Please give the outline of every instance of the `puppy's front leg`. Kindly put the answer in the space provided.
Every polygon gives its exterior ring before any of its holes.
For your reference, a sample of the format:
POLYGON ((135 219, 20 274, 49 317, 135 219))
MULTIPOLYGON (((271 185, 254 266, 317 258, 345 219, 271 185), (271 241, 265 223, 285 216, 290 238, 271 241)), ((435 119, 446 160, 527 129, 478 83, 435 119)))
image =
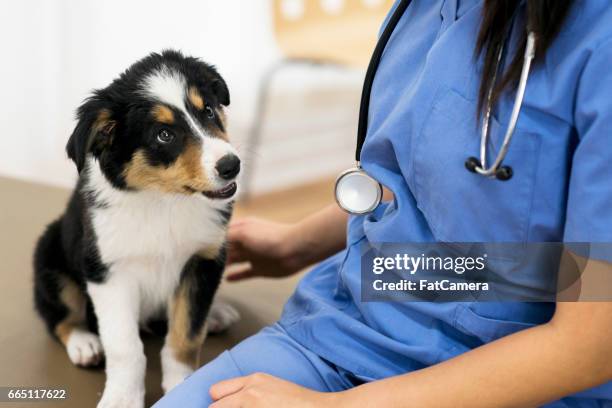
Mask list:
POLYGON ((125 281, 126 277, 121 275, 120 271, 112 271, 107 282, 100 284, 88 283, 88 291, 92 300, 97 317, 100 336, 106 357, 106 385, 101 399, 97 408, 140 408, 144 406, 144 381, 146 362, 142 342, 139 335, 139 292, 137 286, 125 281))
POLYGON ((162 371, 162 387, 166 393, 191 374, 198 364, 199 352, 206 335, 205 322, 215 293, 220 281, 223 270, 223 253, 215 259, 207 259, 200 255, 193 256, 184 267, 179 285, 168 305, 168 333, 161 353, 162 371))

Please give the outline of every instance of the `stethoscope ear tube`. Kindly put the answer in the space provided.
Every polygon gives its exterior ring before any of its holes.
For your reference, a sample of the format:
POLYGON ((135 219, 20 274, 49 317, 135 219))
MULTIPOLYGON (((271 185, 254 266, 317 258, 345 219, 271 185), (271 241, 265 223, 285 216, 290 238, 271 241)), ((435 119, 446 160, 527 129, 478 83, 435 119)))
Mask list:
MULTIPOLYGON (((513 172, 512 167, 501 165, 506 156, 516 127, 522 106, 531 66, 535 54, 536 40, 535 32, 531 31, 528 34, 523 64, 516 95, 508 126, 499 152, 492 165, 487 168, 487 146, 489 135, 489 126, 492 107, 491 96, 495 81, 495 77, 491 87, 488 92, 486 110, 481 133, 480 156, 480 161, 474 157, 468 158, 465 163, 466 168, 470 171, 488 177, 494 177, 501 181, 505 181, 512 178, 513 172)), ((500 63, 503 50, 503 46, 501 46, 498 56, 498 64, 500 63)))
POLYGON ((361 168, 360 161, 362 148, 366 138, 368 120, 370 96, 374 78, 384 50, 392 34, 400 19, 412 0, 401 0, 386 26, 375 48, 366 72, 361 98, 358 124, 357 141, 355 156, 356 165, 340 174, 337 179, 334 188, 335 198, 340 208, 349 213, 359 215, 371 212, 379 205, 382 199, 382 187, 380 183, 370 176, 361 168))
POLYGON ((388 22, 376 45, 375 49, 369 62, 364 81, 361 97, 358 123, 357 140, 355 159, 358 164, 360 162, 361 151, 366 138, 367 131, 370 97, 371 92, 375 75, 385 48, 392 34, 405 11, 410 4, 412 0, 401 0, 388 22))

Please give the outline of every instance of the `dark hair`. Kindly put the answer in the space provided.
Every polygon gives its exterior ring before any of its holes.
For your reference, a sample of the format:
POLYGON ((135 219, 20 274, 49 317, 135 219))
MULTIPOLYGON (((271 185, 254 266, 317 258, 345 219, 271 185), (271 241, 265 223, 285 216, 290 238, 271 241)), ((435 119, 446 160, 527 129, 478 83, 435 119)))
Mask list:
MULTIPOLYGON (((507 87, 516 85, 520 76, 526 44, 527 32, 527 27, 536 34, 536 51, 534 64, 542 61, 548 49, 559 32, 572 5, 574 0, 526 0, 526 8, 525 29, 520 40, 519 45, 510 65, 500 78, 493 90, 491 97, 492 104, 497 102, 502 93, 507 87)), ((478 57, 484 53, 484 63, 478 101, 478 116, 482 112, 487 99, 488 90, 494 81, 498 54, 515 15, 522 2, 518 0, 485 0, 482 22, 480 27, 475 50, 475 56, 478 57)))

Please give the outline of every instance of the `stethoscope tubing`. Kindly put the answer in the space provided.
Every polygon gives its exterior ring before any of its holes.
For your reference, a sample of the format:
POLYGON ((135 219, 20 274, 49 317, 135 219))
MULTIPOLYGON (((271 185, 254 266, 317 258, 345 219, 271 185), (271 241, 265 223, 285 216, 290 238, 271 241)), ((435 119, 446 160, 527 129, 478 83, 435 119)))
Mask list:
POLYGON ((360 167, 361 154, 362 148, 366 138, 368 121, 370 99, 374 78, 384 51, 389 40, 401 18, 409 5, 411 4, 412 0, 401 0, 393 14, 391 16, 376 45, 373 53, 368 65, 364 80, 361 97, 358 123, 357 140, 355 159, 358 167, 360 167))
MULTIPOLYGON (((491 98, 493 90, 493 86, 489 89, 487 97, 487 107, 481 133, 480 154, 480 166, 476 166, 474 170, 479 174, 488 177, 493 177, 501 165, 507 154, 518 120, 522 107, 530 70, 535 54, 535 50, 536 40, 534 32, 529 32, 525 52, 523 65, 512 111, 508 127, 505 133, 503 141, 499 152, 491 166, 487 168, 486 160, 487 152, 487 145, 489 137, 489 126, 492 107, 491 98)), ((503 52, 502 46, 498 55, 498 64, 500 63, 503 52)), ((495 77, 492 82, 495 83, 495 77)))
MULTIPOLYGON (((356 151, 355 156, 356 166, 338 175, 334 188, 336 201, 343 210, 353 214, 362 214, 373 211, 378 205, 382 198, 382 187, 379 182, 365 172, 361 166, 361 153, 366 137, 367 132, 370 98, 375 75, 384 51, 389 40, 400 20, 407 8, 411 4, 411 0, 401 0, 396 9, 391 16, 376 46, 366 72, 361 98, 358 126, 356 151), (358 177, 370 187, 364 189, 374 194, 356 191, 349 187, 345 188, 346 182, 350 177, 358 177), (367 205, 349 204, 345 203, 347 197, 354 197, 359 193, 367 205)), ((505 181, 512 177, 513 172, 511 167, 502 165, 508 151, 518 120, 522 107, 531 65, 535 55, 536 39, 534 32, 530 31, 528 34, 523 65, 509 123, 500 149, 492 165, 487 168, 487 145, 489 140, 492 105, 492 94, 494 90, 497 75, 505 47, 502 41, 497 58, 495 72, 487 96, 485 115, 481 129, 480 152, 480 160, 474 157, 468 158, 465 164, 469 171, 487 177, 495 177, 499 180, 505 181)))

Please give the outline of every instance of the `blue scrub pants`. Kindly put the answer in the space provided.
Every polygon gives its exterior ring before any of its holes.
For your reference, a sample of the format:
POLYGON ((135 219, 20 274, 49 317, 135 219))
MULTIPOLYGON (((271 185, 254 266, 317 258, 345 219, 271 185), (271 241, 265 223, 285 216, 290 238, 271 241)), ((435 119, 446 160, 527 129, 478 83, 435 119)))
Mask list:
POLYGON ((259 372, 263 372, 295 383, 314 390, 328 392, 345 390, 357 385, 351 382, 349 373, 334 366, 302 346, 290 337, 279 324, 275 324, 246 339, 230 350, 224 352, 215 359, 198 370, 154 405, 155 408, 171 408, 180 407, 184 408, 207 407, 212 401, 209 394, 209 390, 212 385, 223 380, 259 372))
MULTIPOLYGON (((209 393, 210 387, 219 381, 260 372, 266 373, 295 383, 316 391, 328 392, 341 391, 358 385, 362 382, 357 380, 347 371, 335 366, 302 346, 290 337, 282 327, 277 323, 246 339, 230 350, 226 351, 194 373, 154 405, 154 408, 197 408, 208 407, 212 402, 209 393)), ((547 405, 544 408, 605 408, 612 407, 609 401, 584 400, 570 397, 547 405)))

